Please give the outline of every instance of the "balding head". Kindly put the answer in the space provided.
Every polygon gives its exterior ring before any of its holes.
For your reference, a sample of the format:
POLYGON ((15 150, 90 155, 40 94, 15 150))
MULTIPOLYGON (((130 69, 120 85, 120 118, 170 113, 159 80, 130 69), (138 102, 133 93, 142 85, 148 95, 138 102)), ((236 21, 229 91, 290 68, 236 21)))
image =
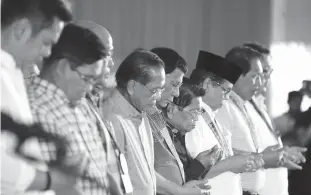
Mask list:
POLYGON ((104 27, 92 21, 83 20, 75 22, 75 24, 84 28, 86 28, 90 30, 98 36, 104 44, 107 51, 111 52, 113 49, 113 42, 112 37, 108 30, 104 27))
POLYGON ((111 56, 113 52, 113 41, 111 35, 108 30, 104 27, 94 22, 90 21, 83 20, 81 21, 76 22, 77 25, 90 30, 91 31, 101 40, 105 48, 107 53, 107 57, 103 59, 104 61, 103 69, 101 75, 98 79, 98 84, 104 86, 102 87, 111 86, 109 78, 111 77, 114 78, 114 76, 110 76, 112 67, 115 65, 111 56))

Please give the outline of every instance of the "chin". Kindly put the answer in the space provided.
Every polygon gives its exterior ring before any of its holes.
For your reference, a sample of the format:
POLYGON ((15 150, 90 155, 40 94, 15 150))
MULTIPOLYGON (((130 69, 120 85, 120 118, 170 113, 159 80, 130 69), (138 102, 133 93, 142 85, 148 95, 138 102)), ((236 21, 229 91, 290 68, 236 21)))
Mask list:
POLYGON ((162 100, 164 101, 159 101, 158 104, 159 107, 163 108, 167 107, 168 103, 166 100, 162 100))
POLYGON ((196 127, 196 125, 192 126, 190 126, 187 130, 187 132, 189 132, 193 131, 196 127))

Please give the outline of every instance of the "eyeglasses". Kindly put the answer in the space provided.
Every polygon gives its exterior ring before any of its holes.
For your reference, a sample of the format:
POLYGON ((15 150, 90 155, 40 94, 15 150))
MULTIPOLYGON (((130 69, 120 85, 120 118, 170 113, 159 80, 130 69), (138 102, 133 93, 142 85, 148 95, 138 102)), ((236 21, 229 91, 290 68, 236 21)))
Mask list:
POLYGON ((184 109, 183 107, 179 106, 172 102, 168 103, 171 104, 173 106, 175 106, 179 108, 179 110, 180 110, 188 114, 194 119, 199 118, 197 117, 201 115, 206 112, 204 111, 206 110, 195 110, 189 111, 184 109))
POLYGON ((80 79, 84 81, 86 83, 94 85, 96 83, 97 79, 97 77, 88 75, 86 75, 80 72, 76 69, 73 71, 77 72, 78 76, 79 74, 80 79))
POLYGON ((185 112, 190 115, 192 115, 190 116, 194 119, 196 119, 204 113, 204 110, 198 110, 188 111, 184 109, 181 110, 185 112))
POLYGON ((265 70, 264 68, 262 75, 265 77, 270 77, 271 73, 272 75, 273 69, 271 68, 266 68, 265 70))
POLYGON ((215 81, 212 81, 212 82, 221 88, 225 96, 227 96, 231 91, 231 89, 227 89, 224 87, 219 83, 215 81))
POLYGON ((183 83, 174 82, 176 83, 172 82, 171 82, 173 90, 174 89, 179 89, 182 85, 183 83))
POLYGON ((152 89, 151 89, 148 87, 136 81, 138 83, 149 91, 152 95, 156 94, 160 94, 160 96, 165 89, 164 87, 158 88, 160 87, 152 89))

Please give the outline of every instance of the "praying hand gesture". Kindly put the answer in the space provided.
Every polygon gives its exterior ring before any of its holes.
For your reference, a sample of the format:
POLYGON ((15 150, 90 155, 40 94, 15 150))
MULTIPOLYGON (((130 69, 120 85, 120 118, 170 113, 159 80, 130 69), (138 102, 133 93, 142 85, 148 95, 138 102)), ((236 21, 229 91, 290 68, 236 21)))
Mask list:
POLYGON ((215 165, 218 161, 219 162, 222 157, 222 151, 217 145, 212 148, 212 149, 204 151, 197 155, 196 159, 203 165, 206 169, 211 167, 215 165))
POLYGON ((263 154, 263 158, 265 162, 265 168, 272 168, 281 167, 279 166, 285 167, 291 170, 300 170, 303 168, 298 164, 306 162, 306 160, 302 153, 306 151, 307 151, 307 149, 302 147, 286 147, 282 148, 278 145, 274 145, 274 146, 267 147, 262 153, 263 154))
POLYGON ((284 156, 285 160, 284 159, 284 164, 283 166, 291 170, 302 170, 302 166, 298 165, 306 162, 306 158, 301 154, 307 151, 307 148, 294 146, 292 147, 285 147, 283 148, 284 152, 284 156))

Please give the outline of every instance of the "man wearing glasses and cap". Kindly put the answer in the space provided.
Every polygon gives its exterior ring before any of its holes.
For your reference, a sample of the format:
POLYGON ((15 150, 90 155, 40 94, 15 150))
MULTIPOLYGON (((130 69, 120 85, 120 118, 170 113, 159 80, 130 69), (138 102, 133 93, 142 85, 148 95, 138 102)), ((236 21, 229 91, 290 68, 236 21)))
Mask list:
POLYGON ((206 177, 209 178, 209 183, 211 186, 211 194, 236 195, 242 195, 242 190, 240 180, 240 173, 254 171, 261 167, 262 163, 261 159, 253 155, 234 155, 231 144, 231 135, 229 131, 221 126, 215 117, 217 112, 222 106, 224 102, 228 97, 235 83, 242 74, 241 68, 234 64, 229 62, 222 57, 205 51, 200 51, 198 57, 196 68, 191 74, 190 78, 193 83, 202 87, 206 90, 206 94, 203 97, 203 107, 205 111, 202 116, 197 127, 186 135, 186 142, 187 148, 191 156, 195 156, 200 152, 211 148, 216 145, 220 147, 223 152, 222 160, 215 164, 207 174, 206 177))

